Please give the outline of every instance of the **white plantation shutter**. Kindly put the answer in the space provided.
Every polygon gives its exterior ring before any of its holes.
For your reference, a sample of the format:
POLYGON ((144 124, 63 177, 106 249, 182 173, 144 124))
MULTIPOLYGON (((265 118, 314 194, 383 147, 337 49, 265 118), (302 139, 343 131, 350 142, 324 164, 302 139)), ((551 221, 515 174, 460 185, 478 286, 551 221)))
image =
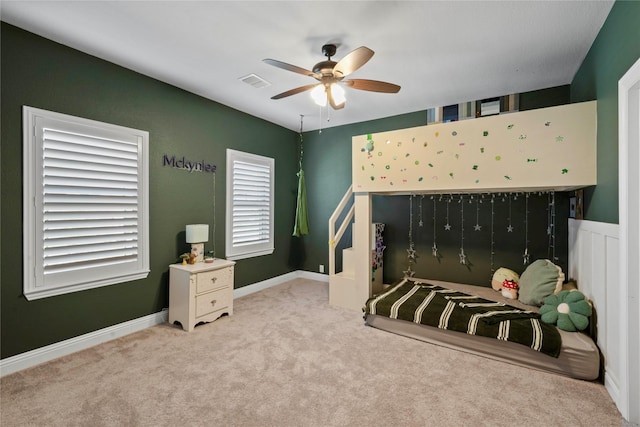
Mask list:
POLYGON ((273 221, 274 159, 233 150, 227 150, 227 216, 226 239, 226 256, 230 259, 238 259, 268 254, 274 251, 273 221))
POLYGON ((54 295, 147 277, 148 269, 148 212, 147 155, 148 133, 25 107, 25 181, 30 189, 25 194, 25 296, 30 299, 54 295))

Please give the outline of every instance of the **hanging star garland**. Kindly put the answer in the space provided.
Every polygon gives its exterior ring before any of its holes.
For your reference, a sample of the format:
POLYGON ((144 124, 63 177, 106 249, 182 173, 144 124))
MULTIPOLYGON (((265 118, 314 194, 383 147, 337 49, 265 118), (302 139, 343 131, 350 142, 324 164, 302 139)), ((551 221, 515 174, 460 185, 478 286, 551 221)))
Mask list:
POLYGON ((411 268, 410 264, 408 268, 408 269, 403 271, 405 277, 414 277, 415 273, 411 268))
POLYGON ((558 260, 555 253, 555 228, 555 194, 552 190, 548 197, 548 239, 549 237, 548 246, 548 252, 547 257, 555 262, 558 260))
MULTIPOLYGON (((476 224, 474 227, 474 231, 481 231, 482 227, 483 226, 479 225, 479 203, 480 203, 479 199, 476 199, 476 224)), ((473 197, 472 195, 471 197, 473 197)))
MULTIPOLYGON (((460 264, 465 265, 467 264, 467 257, 465 253, 464 252, 464 203, 461 203, 461 245, 460 249, 459 258, 460 264)), ((462 195, 460 198, 460 202, 462 202, 462 195)))
MULTIPOLYGON (((511 215, 512 211, 511 200, 511 195, 509 195, 509 200, 508 198, 509 203, 508 207, 509 213, 508 221, 507 232, 513 232, 514 229, 511 222, 511 215)), ((504 199, 503 200, 504 202, 504 199)))
POLYGON ((432 256, 437 258, 438 256, 438 250, 436 242, 436 200, 435 200, 432 195, 433 205, 433 236, 432 256))
POLYGON ((444 228, 446 231, 450 231, 451 230, 451 226, 449 223, 449 205, 451 201, 451 197, 450 199, 446 201, 446 223, 444 227, 444 228))
POLYGON ((407 249, 408 269, 404 271, 405 277, 413 277, 414 273, 411 268, 411 264, 416 262, 417 254, 413 240, 413 199, 414 195, 410 195, 409 198, 409 231, 408 235, 409 241, 409 245, 407 249))
POLYGON ((460 251, 459 256, 459 260, 460 264, 465 265, 467 264, 467 258, 463 248, 461 248, 460 251))
POLYGON ((529 212, 528 209, 529 193, 527 193, 525 199, 525 250, 523 254, 523 263, 524 265, 528 265, 530 261, 530 255, 528 252, 528 246, 529 242, 528 237, 528 216, 529 212))
POLYGON ((417 256, 416 251, 414 247, 414 243, 412 242, 407 250, 409 260, 411 260, 415 262, 415 260, 417 256))

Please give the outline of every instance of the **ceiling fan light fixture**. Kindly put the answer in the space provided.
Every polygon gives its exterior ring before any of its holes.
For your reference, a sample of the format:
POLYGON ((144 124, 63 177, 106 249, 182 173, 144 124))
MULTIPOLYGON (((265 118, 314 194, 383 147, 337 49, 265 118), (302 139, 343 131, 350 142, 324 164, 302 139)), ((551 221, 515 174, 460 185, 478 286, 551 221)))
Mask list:
POLYGON ((328 105, 337 110, 344 108, 346 101, 343 85, 358 90, 385 93, 396 93, 400 90, 400 86, 382 81, 363 79, 353 79, 343 80, 346 76, 357 70, 370 60, 374 53, 371 49, 362 46, 350 52, 339 61, 335 62, 331 58, 335 53, 336 49, 335 45, 330 44, 323 46, 323 53, 328 59, 314 65, 313 71, 272 59, 263 59, 264 62, 282 69, 314 78, 318 83, 297 87, 271 97, 271 99, 280 99, 307 91, 311 91, 311 97, 317 105, 324 107, 328 105))
POLYGON ((325 91, 325 87, 322 85, 318 85, 309 93, 316 104, 322 107, 326 106, 327 102, 327 95, 325 91))
POLYGON ((336 105, 341 105, 345 103, 346 102, 345 93, 344 89, 339 85, 337 83, 333 83, 330 87, 332 99, 333 99, 336 105))

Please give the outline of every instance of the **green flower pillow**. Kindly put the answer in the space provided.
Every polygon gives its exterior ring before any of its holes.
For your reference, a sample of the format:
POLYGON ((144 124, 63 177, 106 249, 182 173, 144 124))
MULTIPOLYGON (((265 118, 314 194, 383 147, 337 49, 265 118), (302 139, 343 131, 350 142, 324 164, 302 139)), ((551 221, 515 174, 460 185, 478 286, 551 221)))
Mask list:
POLYGON ((588 317, 592 315, 592 306, 585 300, 585 296, 580 292, 575 290, 573 291, 562 291, 555 295, 550 295, 544 299, 544 305, 540 308, 541 320, 546 323, 555 324, 560 329, 573 332, 586 329, 589 323, 588 317))

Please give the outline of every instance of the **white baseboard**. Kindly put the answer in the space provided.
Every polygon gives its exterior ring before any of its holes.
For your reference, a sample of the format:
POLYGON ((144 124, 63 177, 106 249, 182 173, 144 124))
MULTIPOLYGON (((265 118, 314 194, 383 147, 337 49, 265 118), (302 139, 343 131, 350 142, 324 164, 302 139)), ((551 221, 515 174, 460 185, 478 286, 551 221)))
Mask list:
POLYGON ((236 289, 234 289, 234 299, 238 298, 275 286, 297 278, 303 278, 313 280, 328 282, 329 280, 329 275, 299 270, 298 270, 289 273, 259 282, 236 289))
MULTIPOLYGON (((0 360, 0 376, 4 376, 74 353, 91 347, 168 321, 168 310, 163 311, 105 328, 76 337, 0 360)), ((328 282, 328 275, 298 270, 234 290, 234 299, 278 285, 297 278, 303 278, 328 282)))
POLYGON ((163 311, 105 328, 76 337, 33 350, 0 360, 0 376, 4 376, 82 350, 168 321, 168 312, 164 309, 163 311))

